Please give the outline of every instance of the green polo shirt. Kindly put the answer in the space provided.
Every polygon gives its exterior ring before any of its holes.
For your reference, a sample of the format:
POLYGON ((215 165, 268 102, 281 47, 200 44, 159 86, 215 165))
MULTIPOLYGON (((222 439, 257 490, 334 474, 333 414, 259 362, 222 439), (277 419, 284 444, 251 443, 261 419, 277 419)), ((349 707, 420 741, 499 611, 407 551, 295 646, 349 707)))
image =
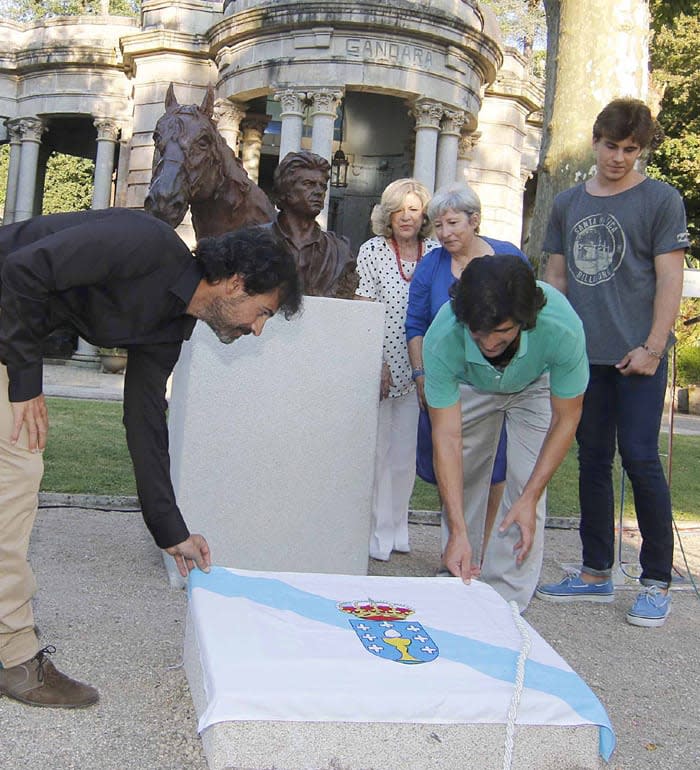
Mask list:
POLYGON ((497 369, 482 354, 466 326, 456 320, 449 301, 440 309, 424 338, 423 351, 426 376, 425 391, 427 401, 433 408, 447 408, 460 400, 459 385, 464 383, 486 392, 508 394, 522 391, 547 371, 550 375, 550 386, 552 395, 559 398, 572 398, 583 394, 588 383, 589 369, 582 323, 563 294, 546 283, 538 282, 547 297, 547 302, 538 315, 535 328, 521 333, 518 351, 503 371, 497 369))

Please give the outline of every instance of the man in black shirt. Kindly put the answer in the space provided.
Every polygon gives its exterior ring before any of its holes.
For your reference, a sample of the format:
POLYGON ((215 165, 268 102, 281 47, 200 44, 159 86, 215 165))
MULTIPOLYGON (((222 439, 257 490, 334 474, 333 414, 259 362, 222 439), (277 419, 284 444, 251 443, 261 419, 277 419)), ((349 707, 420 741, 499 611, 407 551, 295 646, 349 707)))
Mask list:
POLYGON ((128 362, 124 387, 124 423, 144 519, 157 545, 173 556, 183 577, 196 565, 207 572, 211 563, 208 544, 202 535, 190 533, 178 508, 170 479, 165 389, 184 340, 189 338, 197 319, 205 321, 225 345, 246 334, 260 334, 267 319, 280 309, 288 319, 301 307, 301 290, 293 258, 268 229, 249 228, 200 241, 193 255, 170 226, 141 212, 113 209, 42 216, 0 228, 0 692, 30 705, 73 707, 87 706, 98 701, 97 690, 59 673, 46 657, 54 647, 38 648, 31 605, 36 583, 26 558, 43 468, 42 453, 47 441, 48 417, 42 389, 42 342, 59 325, 70 323, 81 337, 98 346, 127 348, 128 362))

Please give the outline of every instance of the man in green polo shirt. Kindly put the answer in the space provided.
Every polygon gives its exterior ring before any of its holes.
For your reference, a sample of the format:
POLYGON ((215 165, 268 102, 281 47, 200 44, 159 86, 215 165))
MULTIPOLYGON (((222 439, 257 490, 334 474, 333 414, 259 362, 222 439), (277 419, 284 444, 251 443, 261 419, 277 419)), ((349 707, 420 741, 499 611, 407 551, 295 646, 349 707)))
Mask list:
POLYGON ((582 324, 564 296, 547 284, 537 282, 529 266, 516 256, 500 255, 472 259, 454 288, 452 300, 441 308, 424 339, 425 391, 432 422, 435 467, 443 508, 443 564, 447 571, 467 582, 478 575, 508 600, 515 600, 522 611, 528 605, 537 584, 543 555, 546 486, 567 453, 578 425, 589 370, 582 324), (485 520, 491 471, 504 418, 508 435, 506 489, 494 522, 485 520))

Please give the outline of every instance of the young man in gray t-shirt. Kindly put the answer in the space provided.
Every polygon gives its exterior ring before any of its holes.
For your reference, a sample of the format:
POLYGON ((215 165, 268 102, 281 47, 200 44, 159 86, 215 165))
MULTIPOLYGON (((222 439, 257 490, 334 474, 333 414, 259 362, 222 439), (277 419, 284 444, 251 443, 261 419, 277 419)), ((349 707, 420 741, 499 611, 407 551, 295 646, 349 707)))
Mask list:
POLYGON ((537 597, 556 602, 585 601, 611 602, 614 594, 611 572, 614 560, 614 507, 612 469, 616 440, 624 468, 632 485, 642 544, 640 555, 642 590, 626 617, 633 626, 662 626, 669 612, 673 541, 670 494, 658 453, 658 438, 667 378, 667 350, 673 343, 672 329, 677 316, 682 292, 684 253, 689 244, 683 203, 678 192, 667 184, 650 179, 637 171, 634 164, 651 142, 657 126, 647 106, 637 99, 618 99, 605 106, 592 128, 596 168, 595 177, 556 196, 543 248, 550 255, 544 279, 565 293, 584 323, 591 374, 578 430, 579 460, 580 533, 583 549, 582 573, 569 575, 559 583, 539 586, 537 597))

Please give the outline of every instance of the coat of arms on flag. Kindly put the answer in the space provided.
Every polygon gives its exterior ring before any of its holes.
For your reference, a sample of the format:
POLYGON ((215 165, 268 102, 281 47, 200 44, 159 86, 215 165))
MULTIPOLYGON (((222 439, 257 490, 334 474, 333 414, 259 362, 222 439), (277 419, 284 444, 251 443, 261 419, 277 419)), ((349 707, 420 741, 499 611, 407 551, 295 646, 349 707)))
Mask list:
POLYGON ((387 602, 369 601, 340 602, 336 605, 340 611, 354 616, 348 621, 367 651, 381 658, 405 664, 418 664, 435 660, 439 654, 438 647, 419 622, 405 620, 415 612, 411 608, 387 602))

